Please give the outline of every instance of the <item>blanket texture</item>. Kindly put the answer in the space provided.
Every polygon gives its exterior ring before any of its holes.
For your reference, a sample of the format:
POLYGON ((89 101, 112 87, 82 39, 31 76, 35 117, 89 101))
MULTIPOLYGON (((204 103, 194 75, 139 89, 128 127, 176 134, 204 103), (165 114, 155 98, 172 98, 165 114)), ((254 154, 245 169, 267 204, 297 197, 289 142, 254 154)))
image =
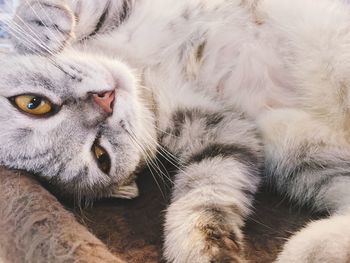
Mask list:
POLYGON ((11 263, 30 262, 36 263, 43 262, 122 262, 109 252, 104 244, 90 233, 86 228, 77 222, 72 214, 63 208, 61 204, 39 184, 28 175, 22 173, 1 169, 0 172, 0 191, 1 195, 0 200, 0 260, 11 263))

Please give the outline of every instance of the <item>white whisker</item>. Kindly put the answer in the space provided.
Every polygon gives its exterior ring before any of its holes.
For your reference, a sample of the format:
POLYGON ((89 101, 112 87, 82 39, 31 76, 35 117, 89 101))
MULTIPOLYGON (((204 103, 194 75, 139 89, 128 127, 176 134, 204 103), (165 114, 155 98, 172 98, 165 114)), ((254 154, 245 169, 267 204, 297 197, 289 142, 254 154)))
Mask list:
MULTIPOLYGON (((18 31, 16 32, 21 34, 20 41, 23 39, 24 40, 23 36, 28 38, 25 40, 33 42, 32 41, 36 42, 32 44, 36 44, 40 47, 46 51, 51 55, 53 56, 54 55, 50 49, 38 39, 37 39, 33 36, 26 34, 26 31, 19 25, 16 23, 12 22, 8 24, 8 25, 11 30, 16 30, 18 31), (28 39, 29 36, 31 40, 28 39)), ((38 52, 37 52, 35 53, 40 53, 38 52)))
MULTIPOLYGON (((139 144, 136 139, 137 138, 134 138, 132 134, 128 132, 129 137, 134 144, 141 152, 147 156, 147 158, 145 160, 147 166, 152 176, 164 199, 166 199, 165 195, 161 188, 157 179, 152 170, 152 163, 149 163, 147 159, 149 158, 147 153, 144 150, 139 144)), ((151 161, 151 158, 150 159, 151 161)))
MULTIPOLYGON (((39 19, 42 24, 45 25, 44 21, 41 18, 37 13, 30 3, 29 4, 28 0, 25 0, 26 2, 29 6, 33 12, 35 16, 39 19)), ((52 36, 54 37, 58 44, 60 44, 60 42, 57 38, 55 34, 47 27, 47 28, 52 36)), ((44 11, 44 10, 40 2, 41 1, 36 2, 39 4, 41 9, 44 11)), ((48 20, 52 21, 47 15, 45 12, 43 12, 47 18, 48 20)), ((59 34, 60 32, 56 29, 59 34)))

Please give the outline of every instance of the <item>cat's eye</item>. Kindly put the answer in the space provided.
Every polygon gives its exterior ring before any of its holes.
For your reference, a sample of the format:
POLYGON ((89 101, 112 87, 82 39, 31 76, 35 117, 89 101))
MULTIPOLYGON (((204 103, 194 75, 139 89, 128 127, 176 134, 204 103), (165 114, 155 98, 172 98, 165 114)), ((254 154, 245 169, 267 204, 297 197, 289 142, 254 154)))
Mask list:
POLYGON ((95 144, 92 147, 92 151, 94 155, 99 168, 100 168, 101 171, 107 174, 110 172, 111 166, 111 161, 109 156, 106 150, 101 146, 97 143, 93 143, 95 144))
POLYGON ((53 110, 53 106, 51 102, 47 99, 40 96, 34 95, 18 95, 20 96, 13 97, 12 100, 16 107, 23 111, 23 112, 38 116, 40 116, 48 114, 52 112, 53 110))

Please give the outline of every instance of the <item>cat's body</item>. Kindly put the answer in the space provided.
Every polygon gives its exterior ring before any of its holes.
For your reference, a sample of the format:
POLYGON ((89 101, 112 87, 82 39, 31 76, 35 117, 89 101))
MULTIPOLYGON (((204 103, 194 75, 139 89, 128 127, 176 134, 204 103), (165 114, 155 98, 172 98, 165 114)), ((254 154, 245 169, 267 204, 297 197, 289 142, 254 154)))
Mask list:
POLYGON ((310 204, 315 210, 336 212, 343 214, 314 224, 291 240, 279 260, 283 262, 346 262, 350 245, 350 231, 345 222, 349 221, 350 193, 348 123, 348 77, 350 30, 350 8, 342 1, 292 1, 272 0, 258 1, 194 0, 76 1, 36 0, 21 4, 12 25, 16 48, 23 53, 40 53, 45 56, 21 55, 4 62, 5 68, 1 70, 1 95, 4 101, 22 94, 42 94, 60 109, 52 117, 35 119, 21 113, 8 102, 1 116, 2 125, 9 128, 1 133, 1 141, 9 140, 2 145, 0 158, 3 165, 35 172, 57 184, 65 191, 84 196, 130 196, 136 193, 132 186, 133 173, 144 161, 152 159, 159 143, 179 159, 180 168, 175 178, 172 202, 167 210, 165 230, 165 258, 170 262, 241 262, 242 236, 240 229, 251 210, 252 200, 262 175, 262 162, 265 157, 266 178, 278 190, 301 204, 310 204), (96 143, 108 152, 110 160, 108 172, 99 171, 90 152, 96 143), (113 89, 113 106, 98 102, 99 98, 107 102, 106 94, 113 89), (133 73, 119 61, 125 62, 134 69, 133 73), (19 148, 10 146, 18 143, 19 137, 23 140, 19 148), (327 225, 328 231, 317 231, 327 225), (332 242, 335 237, 339 241, 336 245, 332 242))

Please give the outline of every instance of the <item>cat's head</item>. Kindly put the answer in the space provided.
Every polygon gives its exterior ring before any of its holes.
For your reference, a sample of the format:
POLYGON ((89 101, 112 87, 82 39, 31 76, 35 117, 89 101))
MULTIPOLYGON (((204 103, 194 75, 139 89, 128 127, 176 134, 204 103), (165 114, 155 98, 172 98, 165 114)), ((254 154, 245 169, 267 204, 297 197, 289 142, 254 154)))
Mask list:
POLYGON ((65 52, 52 56, 19 55, 1 59, 0 78, 0 163, 8 167, 32 172, 46 179, 62 192, 72 194, 79 198, 92 198, 118 195, 118 190, 132 183, 134 178, 133 174, 139 165, 154 149, 155 131, 153 121, 153 113, 145 106, 143 94, 135 77, 127 66, 117 61, 85 54, 81 56, 74 52, 65 52))

